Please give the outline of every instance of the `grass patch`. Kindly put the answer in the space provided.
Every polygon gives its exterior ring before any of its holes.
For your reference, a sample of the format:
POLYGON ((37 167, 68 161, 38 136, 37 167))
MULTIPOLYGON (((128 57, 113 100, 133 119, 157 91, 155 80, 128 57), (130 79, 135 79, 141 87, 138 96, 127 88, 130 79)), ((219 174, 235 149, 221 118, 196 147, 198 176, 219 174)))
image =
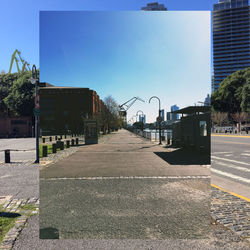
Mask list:
POLYGON ((32 211, 36 210, 36 206, 33 204, 24 204, 26 205, 22 205, 19 207, 23 210, 32 210, 32 211))
MULTIPOLYGON (((1 244, 6 234, 14 225, 15 221, 17 217, 13 218, 14 217, 6 217, 0 216, 0 244, 1 244)), ((0 214, 3 210, 2 209, 2 206, 0 206, 0 214)))

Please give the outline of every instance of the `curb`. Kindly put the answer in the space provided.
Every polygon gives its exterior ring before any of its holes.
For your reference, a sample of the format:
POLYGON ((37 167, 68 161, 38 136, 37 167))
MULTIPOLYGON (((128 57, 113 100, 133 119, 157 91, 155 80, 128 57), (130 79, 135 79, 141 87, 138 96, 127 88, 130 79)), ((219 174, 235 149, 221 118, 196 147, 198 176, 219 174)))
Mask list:
POLYGON ((3 203, 3 212, 0 213, 0 215, 4 215, 10 212, 11 213, 20 213, 21 217, 17 218, 13 227, 8 231, 3 240, 0 246, 0 250, 8 250, 12 249, 15 243, 15 242, 22 230, 25 226, 29 217, 33 215, 38 214, 39 206, 39 200, 38 198, 18 199, 11 199, 12 198, 9 199, 3 203), (34 210, 22 209, 23 204, 24 205, 33 205, 37 208, 34 210))

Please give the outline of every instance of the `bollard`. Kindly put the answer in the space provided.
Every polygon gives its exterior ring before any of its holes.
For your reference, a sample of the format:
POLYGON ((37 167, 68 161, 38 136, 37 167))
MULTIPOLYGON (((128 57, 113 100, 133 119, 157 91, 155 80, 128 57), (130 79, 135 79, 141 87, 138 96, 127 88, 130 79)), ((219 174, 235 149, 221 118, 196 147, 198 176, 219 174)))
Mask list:
POLYGON ((52 153, 56 153, 57 151, 57 145, 58 144, 54 143, 52 145, 52 153))
POLYGON ((78 138, 74 139, 76 140, 76 145, 77 147, 79 143, 79 139, 78 138))
POLYGON ((67 135, 65 134, 64 136, 66 140, 67 136, 67 135))
POLYGON ((62 139, 62 135, 60 135, 60 141, 62 139))
POLYGON ((69 148, 70 146, 70 140, 66 140, 66 147, 69 148))
POLYGON ((57 140, 57 136, 55 136, 55 140, 57 140))
POLYGON ((42 157, 47 157, 47 145, 45 145, 41 148, 43 149, 42 152, 42 157))
POLYGON ((50 135, 49 139, 51 143, 52 140, 52 137, 50 135))
POLYGON ((42 142, 45 143, 45 138, 42 138, 42 142))
POLYGON ((62 141, 60 141, 60 150, 64 150, 64 142, 62 141))
POLYGON ((167 144, 170 145, 170 138, 167 139, 167 144))
POLYGON ((74 146, 74 139, 71 140, 71 145, 74 146))
POLYGON ((6 150, 5 151, 5 163, 10 163, 10 150, 8 149, 6 150))
POLYGON ((60 148, 60 141, 58 141, 60 140, 56 141, 57 148, 60 148))

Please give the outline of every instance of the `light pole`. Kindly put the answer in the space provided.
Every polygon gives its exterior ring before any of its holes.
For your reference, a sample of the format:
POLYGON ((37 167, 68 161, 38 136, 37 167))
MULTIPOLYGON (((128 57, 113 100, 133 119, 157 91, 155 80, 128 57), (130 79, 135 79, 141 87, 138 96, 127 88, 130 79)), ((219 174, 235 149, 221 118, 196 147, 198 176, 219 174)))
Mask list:
POLYGON ((39 102, 38 85, 37 72, 36 67, 34 64, 32 67, 32 76, 30 80, 32 84, 35 84, 35 106, 34 110, 35 120, 35 128, 36 146, 36 158, 35 163, 39 163, 39 115, 40 109, 39 102))
POLYGON ((138 116, 138 112, 141 112, 142 114, 142 132, 143 134, 144 124, 144 115, 143 111, 139 110, 138 110, 136 114, 136 118, 138 116))
POLYGON ((154 98, 158 99, 159 103, 159 117, 158 115, 157 119, 159 126, 159 145, 163 144, 162 143, 161 134, 161 119, 162 121, 161 116, 161 106, 160 99, 156 96, 152 96, 149 100, 149 104, 151 100, 152 99, 154 98))

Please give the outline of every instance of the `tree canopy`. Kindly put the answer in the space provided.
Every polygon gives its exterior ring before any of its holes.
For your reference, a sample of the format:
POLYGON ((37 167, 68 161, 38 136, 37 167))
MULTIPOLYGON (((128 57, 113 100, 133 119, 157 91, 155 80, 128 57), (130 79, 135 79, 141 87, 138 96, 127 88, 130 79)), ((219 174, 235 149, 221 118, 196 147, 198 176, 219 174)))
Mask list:
POLYGON ((211 102, 213 111, 227 112, 231 114, 239 112, 250 112, 250 67, 243 70, 240 70, 230 75, 222 81, 218 90, 212 94, 211 98, 211 102))
POLYGON ((23 73, 4 74, 0 75, 0 113, 2 116, 6 115, 11 116, 33 116, 34 100, 34 85, 30 81, 31 76, 31 72, 25 72, 23 73))

